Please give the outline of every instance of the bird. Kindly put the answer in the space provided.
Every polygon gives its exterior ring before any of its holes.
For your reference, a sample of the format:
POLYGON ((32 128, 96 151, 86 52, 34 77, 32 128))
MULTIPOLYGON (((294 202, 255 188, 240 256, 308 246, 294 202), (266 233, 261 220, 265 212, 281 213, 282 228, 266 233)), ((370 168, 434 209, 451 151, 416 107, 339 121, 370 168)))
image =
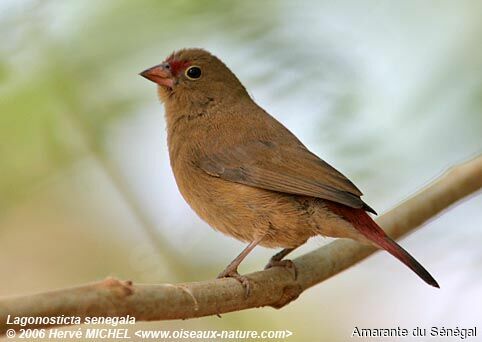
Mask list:
POLYGON ((164 106, 167 131, 167 141, 171 166, 180 193, 197 215, 216 230, 247 244, 240 254, 219 274, 218 278, 230 277, 240 281, 249 296, 250 284, 248 277, 239 274, 238 267, 248 254, 258 245, 269 248, 283 249, 271 257, 265 268, 284 267, 293 270, 296 278, 296 268, 293 262, 285 257, 312 237, 319 236, 338 238, 347 238, 383 249, 403 263, 428 284, 438 288, 438 283, 420 263, 386 234, 368 213, 377 213, 361 199, 362 193, 348 178, 313 153, 287 128, 257 104, 237 77, 219 58, 204 49, 188 48, 175 51, 162 62, 141 72, 141 76, 157 84, 157 93, 164 106))

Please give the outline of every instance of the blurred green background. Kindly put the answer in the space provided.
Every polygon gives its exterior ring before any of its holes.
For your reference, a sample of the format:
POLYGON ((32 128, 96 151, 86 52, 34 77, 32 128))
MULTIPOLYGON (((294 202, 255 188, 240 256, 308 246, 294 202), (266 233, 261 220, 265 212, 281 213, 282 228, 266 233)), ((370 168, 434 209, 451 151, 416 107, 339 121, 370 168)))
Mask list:
MULTIPOLYGON (((476 1, 200 1, 11 1, 0 1, 0 267, 2 274, 0 296, 29 293, 79 284, 111 276, 149 283, 191 281, 214 278, 244 245, 213 231, 195 216, 179 195, 169 166, 163 114, 154 85, 136 74, 161 61, 174 50, 186 47, 204 47, 220 57, 235 72, 259 104, 294 131, 309 148, 350 177, 363 190, 367 202, 381 213, 408 197, 448 167, 482 152, 482 2, 476 1)), ((313 288, 283 310, 265 308, 187 321, 141 323, 145 328, 194 329, 292 330, 291 341, 346 341, 355 327, 471 327, 480 322, 482 293, 482 197, 478 195, 456 206, 401 242, 440 281, 441 291, 428 287, 387 253, 379 253, 353 268, 313 288)), ((258 248, 241 267, 241 273, 260 269, 274 251, 258 248)), ((328 239, 311 240, 298 254, 327 243, 328 239)))

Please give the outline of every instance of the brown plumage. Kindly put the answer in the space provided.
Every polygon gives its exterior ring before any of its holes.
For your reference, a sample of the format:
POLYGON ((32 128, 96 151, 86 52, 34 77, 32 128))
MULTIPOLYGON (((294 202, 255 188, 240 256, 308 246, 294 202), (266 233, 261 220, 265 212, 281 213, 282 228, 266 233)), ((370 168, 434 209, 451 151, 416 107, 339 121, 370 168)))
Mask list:
POLYGON ((289 261, 281 259, 295 248, 305 243, 310 237, 318 235, 349 238, 385 249, 402 261, 428 283, 438 287, 437 283, 421 265, 381 230, 365 211, 375 212, 359 197, 363 194, 350 180, 311 152, 285 127, 256 104, 236 77, 219 59, 202 49, 185 49, 174 53, 161 64, 144 71, 141 75, 157 83, 159 96, 165 107, 168 136, 168 143, 171 165, 181 194, 197 214, 215 229, 242 241, 249 242, 248 246, 219 276, 232 276, 249 286, 247 279, 237 274, 237 266, 257 244, 272 248, 281 247, 285 249, 273 257, 268 266, 293 266, 289 261))

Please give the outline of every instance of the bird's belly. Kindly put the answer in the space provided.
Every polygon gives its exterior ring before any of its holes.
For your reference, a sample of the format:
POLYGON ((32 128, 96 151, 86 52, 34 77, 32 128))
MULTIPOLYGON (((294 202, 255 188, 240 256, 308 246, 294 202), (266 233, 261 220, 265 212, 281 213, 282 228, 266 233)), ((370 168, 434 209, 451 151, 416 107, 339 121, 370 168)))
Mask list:
POLYGON ((294 196, 248 186, 213 177, 202 172, 189 174, 189 183, 176 174, 176 180, 183 197, 196 213, 213 228, 223 233, 242 241, 250 242, 264 235, 260 245, 273 248, 280 247, 285 248, 296 247, 304 243, 310 237, 318 234, 304 211, 300 209, 300 205, 294 196))

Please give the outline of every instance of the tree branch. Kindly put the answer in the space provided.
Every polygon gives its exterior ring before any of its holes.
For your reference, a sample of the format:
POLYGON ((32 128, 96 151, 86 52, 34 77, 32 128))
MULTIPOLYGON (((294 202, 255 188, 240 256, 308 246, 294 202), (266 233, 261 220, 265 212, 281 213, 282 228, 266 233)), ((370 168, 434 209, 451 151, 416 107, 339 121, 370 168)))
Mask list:
POLYGON ((127 206, 130 208, 132 215, 136 218, 148 239, 153 245, 154 249, 159 255, 167 266, 170 273, 178 279, 182 279, 188 275, 190 270, 190 265, 186 263, 167 240, 156 227, 143 210, 142 206, 138 202, 135 195, 124 178, 113 164, 111 160, 107 157, 106 153, 102 148, 92 129, 75 110, 66 110, 65 114, 70 119, 72 124, 77 130, 81 137, 87 151, 104 171, 114 187, 127 206))
MULTIPOLYGON (((341 239, 331 243, 294 260, 298 271, 298 278, 294 280, 291 273, 281 267, 248 274, 253 284, 249 298, 245 298, 243 288, 235 279, 222 279, 180 284, 163 284, 157 285, 135 284, 110 278, 103 281, 72 288, 26 296, 6 298, 0 300, 0 336, 9 328, 18 329, 19 326, 6 325, 7 315, 22 317, 55 317, 59 316, 98 317, 120 317, 128 315, 135 317, 137 321, 184 319, 212 315, 264 306, 280 308, 296 298, 305 290, 331 277, 353 265, 373 253, 376 249, 353 241, 341 239)), ((391 237, 397 238, 413 230, 459 200, 481 189, 482 185, 482 155, 472 160, 452 168, 430 185, 400 205, 381 216, 377 221, 391 237)))

